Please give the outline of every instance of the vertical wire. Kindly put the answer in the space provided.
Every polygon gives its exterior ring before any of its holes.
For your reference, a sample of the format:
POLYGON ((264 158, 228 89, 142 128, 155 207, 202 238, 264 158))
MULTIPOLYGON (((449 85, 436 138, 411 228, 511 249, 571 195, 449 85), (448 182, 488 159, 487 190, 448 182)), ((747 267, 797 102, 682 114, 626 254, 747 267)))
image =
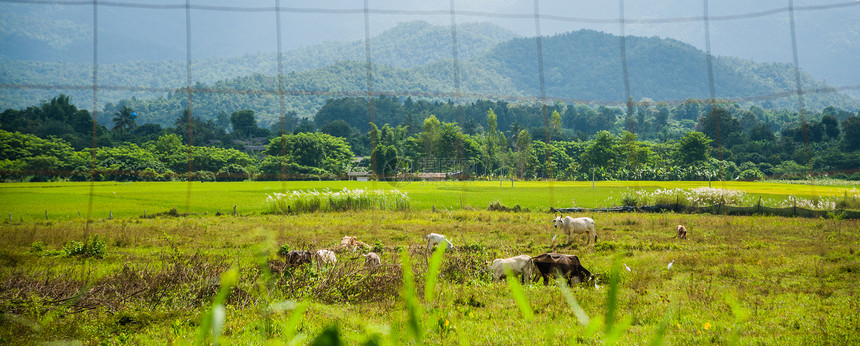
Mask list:
POLYGON ((545 160, 547 179, 549 186, 549 199, 550 205, 554 205, 555 201, 554 194, 554 185, 553 181, 554 173, 552 162, 552 156, 550 148, 551 140, 551 132, 547 106, 544 68, 541 26, 540 23, 540 13, 539 0, 534 0, 534 14, 536 38, 536 45, 539 81, 541 110, 544 124, 545 142, 545 160))
POLYGON ((793 0, 789 0, 789 10, 790 32, 792 47, 794 69, 795 81, 795 89, 797 97, 799 117, 800 117, 807 161, 806 166, 810 171, 811 158, 809 142, 808 127, 805 117, 805 107, 803 97, 803 92, 800 73, 798 53, 796 38, 796 32, 793 0))
MULTIPOLYGON (((628 130, 631 133, 635 134, 635 129, 633 125, 633 99, 631 95, 631 91, 629 79, 629 74, 626 47, 626 26, 624 0, 619 0, 620 49, 620 54, 625 95, 626 115, 626 119, 628 130)), ((628 165, 632 170, 637 162, 638 164, 638 150, 634 150, 628 153, 628 165)), ((635 183, 634 188, 639 189, 638 179, 634 179, 635 183)))
POLYGON ((98 116, 98 0, 93 0, 93 76, 92 74, 93 106, 91 115, 92 123, 92 144, 90 162, 91 169, 90 176, 90 182, 87 212, 87 220, 85 228, 85 236, 88 236, 91 225, 94 197, 95 175, 96 167, 97 141, 98 124, 97 122, 98 116))
MULTIPOLYGON (((374 123, 373 90, 372 62, 370 36, 370 25, 368 0, 364 0, 364 20, 365 42, 366 72, 368 105, 368 114, 370 123, 374 123)), ((372 154, 378 145, 378 143, 371 143, 371 169, 374 172, 378 167, 377 162, 378 158, 372 154)), ((376 188, 376 180, 374 180, 373 187, 376 188)))
POLYGON ((709 4, 708 0, 703 0, 703 20, 705 35, 706 57, 709 87, 709 97, 710 112, 714 121, 714 128, 717 145, 717 151, 720 163, 720 170, 719 175, 724 178, 721 180, 725 181, 724 172, 722 161, 724 160, 724 152, 719 124, 719 117, 723 113, 717 111, 715 88, 715 80, 713 70, 713 65, 711 47, 710 28, 709 4))
POLYGON ((625 97, 625 101, 627 113, 627 117, 628 131, 634 132, 632 120, 632 109, 633 105, 632 103, 629 79, 627 58, 626 49, 626 32, 625 23, 624 0, 619 0, 619 14, 620 36, 620 54, 622 69, 625 97))
MULTIPOLYGON (((455 92, 455 104, 457 111, 458 123, 462 125, 464 124, 462 107, 461 102, 461 86, 459 61, 458 44, 456 19, 455 4, 455 0, 450 0, 450 6, 451 24, 452 46, 453 67, 455 92)), ((460 196, 461 208, 466 188, 465 181, 462 177, 466 170, 465 147, 465 141, 459 143, 458 150, 457 166, 459 166, 460 172, 461 187, 460 196)))
POLYGON ((186 208, 186 214, 190 213, 190 202, 192 193, 193 171, 193 124, 192 85, 192 81, 191 66, 192 62, 191 45, 191 13, 190 0, 186 0, 186 84, 187 104, 188 126, 188 152, 187 156, 188 166, 187 179, 186 208))
POLYGON ((280 160, 281 164, 281 189, 282 193, 286 193, 286 161, 283 159, 286 155, 286 125, 285 102, 285 96, 283 75, 282 52, 282 41, 280 7, 280 0, 275 0, 276 33, 277 43, 277 57, 278 79, 279 110, 281 119, 281 156, 280 160))
MULTIPOLYGON (((806 166, 805 164, 809 176, 812 172, 811 154, 810 149, 808 125, 805 118, 805 107, 803 97, 803 92, 801 80, 798 53, 796 37, 796 31, 793 0, 789 0, 789 11, 790 31, 791 37, 796 90, 799 116, 801 121, 801 126, 804 143, 804 148, 806 156, 806 166)), ((809 179, 813 182, 811 186, 811 194, 815 196, 815 190, 814 179, 809 179)))

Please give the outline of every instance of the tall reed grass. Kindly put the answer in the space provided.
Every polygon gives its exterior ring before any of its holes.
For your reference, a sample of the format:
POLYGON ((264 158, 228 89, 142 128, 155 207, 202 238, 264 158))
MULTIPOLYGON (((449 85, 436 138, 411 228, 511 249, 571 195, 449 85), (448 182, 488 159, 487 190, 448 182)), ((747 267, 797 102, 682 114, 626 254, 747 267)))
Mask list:
POLYGON ((287 193, 278 193, 268 194, 266 199, 269 213, 279 214, 304 213, 323 211, 378 210, 406 210, 410 208, 410 200, 407 193, 396 190, 383 190, 351 189, 345 188, 340 191, 332 191, 328 189, 319 190, 298 190, 287 193))

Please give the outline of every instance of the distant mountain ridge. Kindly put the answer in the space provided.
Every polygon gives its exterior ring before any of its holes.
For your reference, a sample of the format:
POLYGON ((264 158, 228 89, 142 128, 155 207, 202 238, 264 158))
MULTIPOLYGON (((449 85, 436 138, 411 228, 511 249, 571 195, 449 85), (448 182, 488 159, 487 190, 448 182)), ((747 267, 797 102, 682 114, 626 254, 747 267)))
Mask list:
MULTIPOLYGON (((451 28, 417 21, 402 24, 371 38, 372 86, 375 93, 423 96, 439 100, 453 99, 456 93, 451 28)), ((521 38, 492 24, 465 24, 458 28, 458 58, 460 93, 465 98, 516 98, 535 99, 541 96, 535 38, 521 38)), ((542 38, 545 89, 548 100, 581 100, 605 103, 619 103, 626 100, 618 36, 591 30, 579 30, 542 38)), ((344 43, 326 43, 286 52, 283 56, 287 110, 309 117, 329 98, 344 94, 361 95, 368 91, 367 66, 364 40, 344 43)), ((192 76, 199 88, 224 92, 201 92, 194 95, 195 115, 210 119, 220 112, 230 113, 242 109, 254 110, 263 124, 274 122, 279 113, 276 54, 267 53, 232 58, 195 61, 192 65, 192 76)), ((627 36, 626 47, 630 93, 633 98, 672 101, 710 97, 706 54, 694 47, 673 39, 627 36)), ((125 103, 139 112, 139 121, 171 125, 184 107, 185 69, 184 61, 162 62, 140 61, 132 63, 99 65, 100 102, 125 103), (135 93, 124 90, 124 86, 153 88, 153 92, 135 93), (166 96, 159 89, 177 89, 166 96)), ((795 109, 798 103, 793 99, 794 69, 790 64, 764 64, 731 57, 712 57, 716 98, 749 98, 766 107, 795 109), (786 93, 788 97, 769 99, 765 96, 786 93)), ((89 85, 92 81, 91 64, 29 62, 3 60, 0 69, 3 84, 89 85)), ((0 109, 26 107, 63 91, 30 89, 0 89, 0 109)), ((805 106, 812 110, 832 106, 850 110, 860 109, 860 101, 842 94, 830 93, 804 95, 805 106)), ((81 108, 91 108, 92 90, 84 88, 67 92, 81 108)), ((827 88, 804 72, 801 78, 804 90, 827 88)))

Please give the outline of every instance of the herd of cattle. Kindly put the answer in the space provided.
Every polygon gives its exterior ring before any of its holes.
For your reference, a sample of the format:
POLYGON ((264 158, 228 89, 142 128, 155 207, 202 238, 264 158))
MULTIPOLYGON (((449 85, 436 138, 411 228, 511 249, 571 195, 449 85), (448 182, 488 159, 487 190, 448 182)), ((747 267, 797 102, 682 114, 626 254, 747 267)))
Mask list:
MULTIPOLYGON (((568 284, 580 283, 592 280, 595 276, 584 267, 577 256, 552 253, 545 253, 537 256, 523 255, 507 258, 496 259, 491 262, 487 261, 488 268, 493 276, 494 281, 499 281, 510 273, 521 278, 523 282, 530 280, 538 281, 542 279, 545 286, 557 275, 567 280, 568 284)), ((597 236, 594 219, 586 217, 573 218, 557 216, 553 221, 555 227, 560 228, 567 237, 569 243, 572 243, 574 234, 586 234, 586 244, 590 243, 591 237, 597 243, 597 236)), ((296 250, 288 252, 285 256, 285 261, 288 266, 298 266, 304 264, 316 263, 319 268, 337 263, 336 253, 328 249, 322 249, 315 252, 303 250, 296 250)), ((451 249, 456 247, 443 235, 435 233, 430 233, 424 237, 428 252, 438 245, 444 244, 451 249)), ((335 250, 350 250, 354 251, 360 248, 370 248, 366 244, 350 236, 344 236, 335 250)), ((378 254, 371 252, 363 255, 365 268, 375 268, 381 266, 381 260, 378 254)), ((686 239, 687 231, 683 225, 678 225, 675 238, 686 239)))

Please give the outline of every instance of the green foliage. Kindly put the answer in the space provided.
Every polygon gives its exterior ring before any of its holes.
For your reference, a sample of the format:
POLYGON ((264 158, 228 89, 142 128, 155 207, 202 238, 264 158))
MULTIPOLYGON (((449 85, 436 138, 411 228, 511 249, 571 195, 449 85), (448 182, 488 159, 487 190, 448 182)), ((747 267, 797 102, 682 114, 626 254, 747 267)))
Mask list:
POLYGON ((300 133, 283 135, 270 140, 266 148, 265 153, 271 156, 282 156, 301 166, 318 168, 333 174, 344 174, 352 158, 353 154, 344 139, 323 133, 300 133))
POLYGON ((36 242, 31 243, 30 250, 31 253, 39 253, 43 251, 45 247, 45 246, 44 242, 38 241, 34 241, 36 242))
POLYGON ((70 241, 63 245, 63 250, 67 256, 74 256, 83 255, 85 252, 85 248, 84 243, 77 241, 70 241))
POLYGON ((278 249, 277 254, 281 256, 286 256, 291 250, 291 246, 288 244, 283 244, 285 245, 281 245, 278 249))
POLYGON ((106 253, 106 244, 104 238, 99 235, 91 235, 85 242, 73 241, 69 241, 63 245, 63 251, 67 257, 77 256, 88 257, 103 259, 106 253))
POLYGON ((707 150, 709 145, 714 141, 704 133, 692 131, 685 134, 679 141, 675 155, 677 160, 680 165, 694 165, 706 161, 709 157, 707 150))

